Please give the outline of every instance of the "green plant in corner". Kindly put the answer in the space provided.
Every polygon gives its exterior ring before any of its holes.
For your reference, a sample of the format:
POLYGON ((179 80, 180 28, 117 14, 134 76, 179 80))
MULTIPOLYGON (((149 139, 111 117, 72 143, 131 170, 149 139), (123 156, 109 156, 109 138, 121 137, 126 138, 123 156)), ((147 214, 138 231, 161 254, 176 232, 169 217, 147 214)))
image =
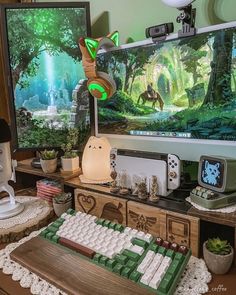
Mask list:
POLYGON ((228 242, 227 240, 222 240, 218 237, 216 238, 208 239, 207 243, 206 244, 207 249, 211 252, 218 255, 228 255, 231 251, 231 246, 228 242))
POLYGON ((40 158, 43 160, 49 160, 56 159, 57 157, 58 152, 54 150, 47 150, 45 149, 44 151, 40 151, 40 158))
POLYGON ((63 158, 74 158, 78 156, 76 152, 74 150, 76 146, 78 143, 79 133, 78 129, 74 128, 70 128, 68 131, 68 134, 66 138, 66 143, 65 143, 61 145, 61 149, 63 150, 64 154, 63 158))

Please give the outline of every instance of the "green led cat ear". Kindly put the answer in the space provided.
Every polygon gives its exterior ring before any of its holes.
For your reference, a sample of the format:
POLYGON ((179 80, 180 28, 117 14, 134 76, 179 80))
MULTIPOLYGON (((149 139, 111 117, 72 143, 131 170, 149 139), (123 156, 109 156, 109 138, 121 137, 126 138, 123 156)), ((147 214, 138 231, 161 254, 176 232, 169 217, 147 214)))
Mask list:
POLYGON ((110 38, 114 43, 116 46, 119 46, 119 33, 120 32, 117 31, 113 32, 111 36, 110 37, 110 38))
POLYGON ((97 52, 97 50, 99 43, 97 40, 89 38, 85 38, 84 41, 85 41, 85 45, 91 57, 91 58, 95 60, 97 52))

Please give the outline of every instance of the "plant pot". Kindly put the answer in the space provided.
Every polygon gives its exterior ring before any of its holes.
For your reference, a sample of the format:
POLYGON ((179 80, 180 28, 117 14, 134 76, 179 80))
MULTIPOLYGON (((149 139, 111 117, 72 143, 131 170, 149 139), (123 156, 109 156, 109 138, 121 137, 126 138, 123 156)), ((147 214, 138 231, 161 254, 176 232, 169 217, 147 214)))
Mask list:
POLYGON ((61 157, 61 159, 62 167, 63 171, 74 171, 79 169, 79 158, 78 156, 73 158, 69 158, 61 157))
POLYGON ((63 203, 55 203, 53 199, 53 206, 55 214, 59 217, 60 216, 70 208, 72 207, 72 200, 67 201, 69 202, 63 203))
POLYGON ((231 266, 233 259, 234 255, 234 251, 232 247, 231 246, 231 250, 230 254, 226 255, 218 255, 213 253, 208 250, 206 246, 207 242, 204 242, 203 247, 203 253, 204 259, 210 271, 215 274, 224 274, 228 272, 231 266))
POLYGON ((40 159, 41 166, 44 173, 54 173, 56 171, 57 167, 57 158, 49 160, 44 160, 40 159))

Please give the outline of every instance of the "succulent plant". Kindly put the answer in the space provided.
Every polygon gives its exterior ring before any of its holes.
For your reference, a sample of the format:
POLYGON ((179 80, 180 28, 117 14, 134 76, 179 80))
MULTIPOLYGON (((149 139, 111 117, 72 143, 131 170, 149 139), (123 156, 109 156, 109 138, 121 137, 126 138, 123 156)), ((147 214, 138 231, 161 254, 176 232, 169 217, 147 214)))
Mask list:
POLYGON ((207 249, 211 252, 218 255, 226 255, 230 253, 231 251, 231 246, 228 242, 227 240, 222 240, 218 237, 216 238, 208 239, 207 243, 206 244, 207 249))
POLYGON ((72 198, 72 197, 71 193, 67 193, 63 192, 58 194, 53 198, 54 203, 61 204, 63 204, 69 202, 72 198))
POLYGON ((44 151, 40 151, 40 158, 43 160, 49 160, 56 159, 57 157, 58 152, 54 150, 47 150, 45 149, 44 151))
POLYGON ((66 140, 67 142, 61 145, 61 148, 64 152, 64 158, 74 158, 78 156, 78 154, 73 150, 74 148, 78 143, 79 133, 78 129, 74 128, 70 128, 68 131, 68 134, 66 140))

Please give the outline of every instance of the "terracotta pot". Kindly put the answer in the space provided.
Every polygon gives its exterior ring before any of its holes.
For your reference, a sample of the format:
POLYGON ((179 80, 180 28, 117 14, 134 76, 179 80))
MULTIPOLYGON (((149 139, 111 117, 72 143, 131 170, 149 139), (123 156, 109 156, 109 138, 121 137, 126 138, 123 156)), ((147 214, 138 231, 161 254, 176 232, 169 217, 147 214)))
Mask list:
POLYGON ((44 160, 40 159, 41 166, 44 173, 54 173, 56 171, 57 167, 57 157, 56 159, 46 160, 44 160))
POLYGON ((53 206, 55 214, 59 217, 60 216, 70 208, 72 207, 72 200, 67 201, 69 202, 63 203, 55 203, 53 199, 53 206))
POLYGON ((65 171, 73 171, 79 169, 79 157, 77 156, 78 157, 71 158, 67 158, 61 157, 62 169, 65 171))
POLYGON ((234 251, 232 247, 231 248, 231 253, 227 255, 218 255, 213 253, 208 250, 206 246, 207 242, 204 242, 203 247, 203 253, 204 259, 210 271, 215 274, 224 274, 228 272, 231 266, 233 259, 234 255, 234 251))

